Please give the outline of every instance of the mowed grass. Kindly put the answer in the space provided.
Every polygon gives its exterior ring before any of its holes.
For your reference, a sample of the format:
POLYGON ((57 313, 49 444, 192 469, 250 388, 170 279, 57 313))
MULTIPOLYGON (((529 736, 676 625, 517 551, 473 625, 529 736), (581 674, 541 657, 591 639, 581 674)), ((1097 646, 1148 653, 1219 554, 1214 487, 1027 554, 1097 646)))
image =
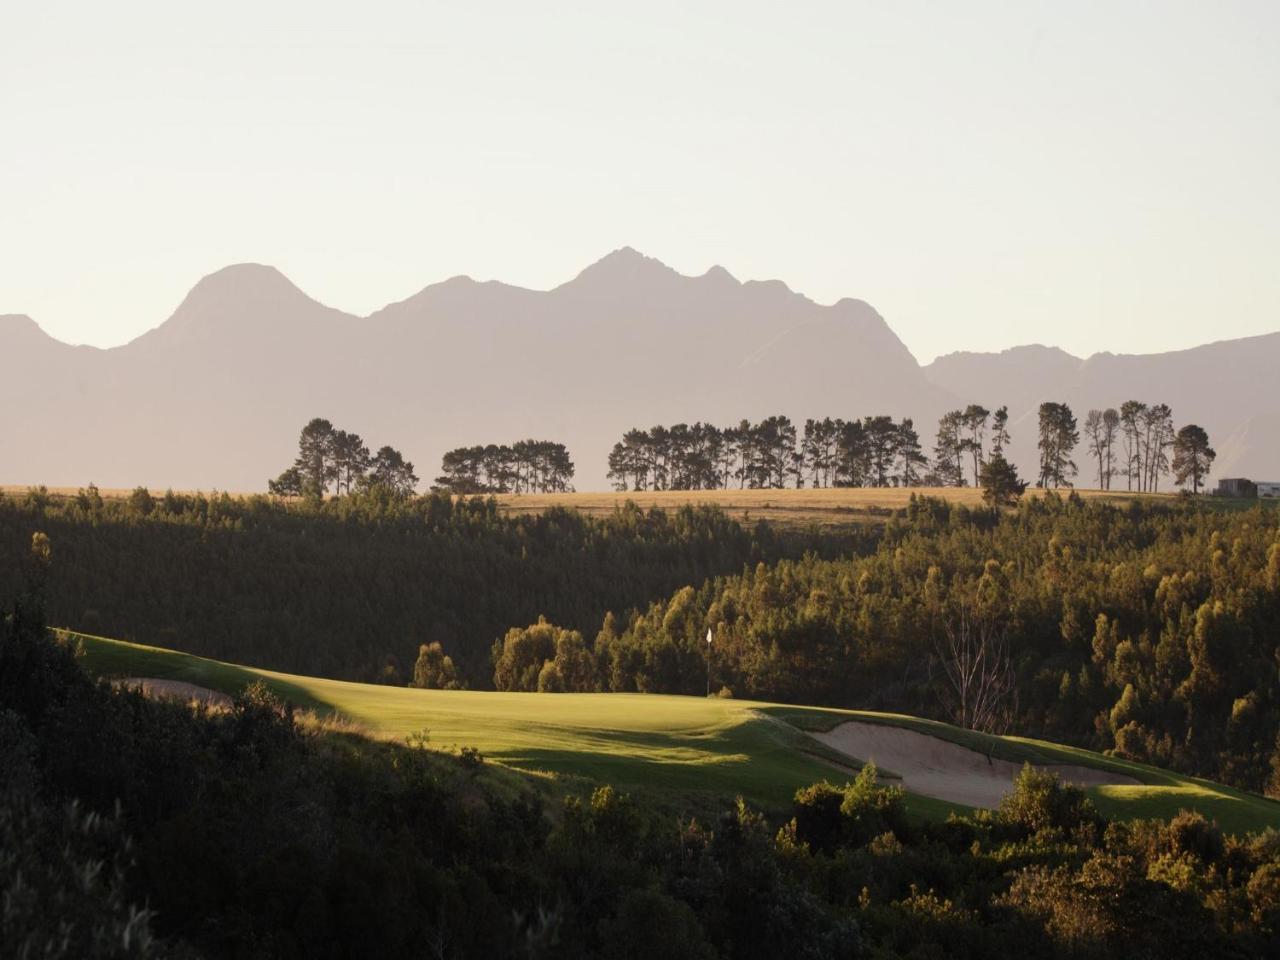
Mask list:
POLYGON ((421 690, 296 676, 217 662, 168 650, 73 633, 83 646, 85 668, 106 677, 149 677, 180 680, 234 695, 258 678, 299 706, 335 711, 378 735, 399 738, 426 729, 433 747, 475 746, 489 759, 526 771, 544 771, 632 788, 657 789, 689 796, 730 797, 740 794, 766 806, 780 807, 789 801, 796 788, 818 780, 848 776, 833 763, 839 756, 788 724, 753 710, 753 705, 729 700, 634 694, 540 694, 421 690))
MULTIPOLYGON (((380 737, 400 738, 426 729, 433 747, 475 746, 491 760, 522 771, 549 773, 653 793, 701 807, 740 795, 768 809, 782 810, 798 788, 820 780, 845 781, 856 766, 800 731, 831 728, 848 719, 907 727, 1013 762, 1078 764, 1128 774, 1139 784, 1090 788, 1089 792, 1104 815, 1119 819, 1173 816, 1182 808, 1197 809, 1234 834, 1280 827, 1280 803, 1207 781, 1073 747, 1016 737, 994 737, 911 716, 694 697, 629 694, 541 694, 420 690, 305 677, 217 662, 169 650, 73 633, 83 646, 86 669, 105 677, 148 677, 181 680, 234 695, 258 678, 299 706, 340 714, 380 737)), ((941 800, 908 794, 908 809, 916 816, 936 820, 967 809, 941 800)))

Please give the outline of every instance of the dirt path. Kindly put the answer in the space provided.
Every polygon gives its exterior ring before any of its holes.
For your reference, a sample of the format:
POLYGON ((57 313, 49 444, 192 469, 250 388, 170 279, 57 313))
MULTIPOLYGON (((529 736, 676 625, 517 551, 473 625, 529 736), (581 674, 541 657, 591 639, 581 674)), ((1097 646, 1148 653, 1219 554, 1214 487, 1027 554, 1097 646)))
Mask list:
MULTIPOLYGON (((902 776, 903 785, 909 792, 975 807, 996 808, 1023 765, 995 759, 957 744, 911 730, 880 724, 850 721, 826 733, 812 733, 816 739, 850 757, 875 763, 902 776)), ((1058 774, 1065 781, 1081 786, 1139 783, 1131 777, 1082 766, 1053 764, 1040 767, 1058 774)))
POLYGON ((139 690, 148 697, 174 699, 189 701, 193 700, 219 706, 231 706, 232 698, 223 693, 186 682, 154 678, 127 678, 119 681, 119 685, 132 689, 139 690))

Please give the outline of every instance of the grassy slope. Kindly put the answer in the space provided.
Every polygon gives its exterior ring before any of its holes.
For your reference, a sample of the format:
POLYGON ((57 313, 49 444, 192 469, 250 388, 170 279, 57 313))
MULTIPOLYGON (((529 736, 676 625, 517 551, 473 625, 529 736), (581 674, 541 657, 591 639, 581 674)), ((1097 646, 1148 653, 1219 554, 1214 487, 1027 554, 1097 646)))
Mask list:
MULTIPOLYGON (((380 734, 397 738, 426 728, 434 746, 477 746, 487 757, 518 769, 546 771, 662 793, 701 806, 708 798, 739 794, 770 808, 782 807, 798 787, 823 779, 840 780, 846 775, 831 762, 836 756, 796 729, 829 729, 847 718, 903 726, 1016 762, 1071 763, 1117 771, 1136 778, 1141 785, 1100 787, 1089 790, 1103 813, 1116 818, 1170 817, 1183 807, 1201 810, 1233 833, 1280 826, 1280 803, 1209 782, 1075 748, 1021 738, 987 736, 936 722, 900 715, 673 696, 612 694, 519 694, 467 691, 428 691, 302 677, 226 664, 163 649, 80 635, 87 668, 103 676, 141 676, 181 680, 233 694, 258 677, 299 705, 337 712, 380 734)), ((930 798, 909 796, 909 808, 917 815, 937 819, 960 807, 930 798)))
POLYGON ((837 768, 819 757, 838 757, 787 724, 755 712, 741 702, 684 697, 613 694, 544 695, 464 691, 429 691, 295 676, 221 663, 173 651, 76 634, 84 645, 86 668, 103 676, 141 676, 180 680, 233 694, 259 677, 297 705, 336 711, 376 733, 398 738, 426 728, 435 747, 476 746, 489 758, 520 769, 551 771, 629 787, 652 787, 693 797, 741 794, 771 807, 787 803, 796 787, 839 774, 837 768))

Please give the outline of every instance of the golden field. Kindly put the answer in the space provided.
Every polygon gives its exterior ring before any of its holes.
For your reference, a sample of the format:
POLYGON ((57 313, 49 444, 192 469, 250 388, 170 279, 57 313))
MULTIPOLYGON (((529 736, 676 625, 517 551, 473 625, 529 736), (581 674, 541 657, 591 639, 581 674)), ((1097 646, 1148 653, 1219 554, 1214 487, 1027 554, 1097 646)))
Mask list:
MULTIPOLYGON (((732 489, 684 491, 616 491, 539 494, 493 494, 504 514, 537 514, 556 507, 575 509, 592 516, 607 515, 631 500, 644 509, 656 507, 670 511, 686 504, 713 504, 737 520, 750 523, 763 519, 779 526, 838 526, 881 521, 893 511, 905 508, 912 494, 940 498, 951 502, 975 506, 981 504, 981 490, 971 487, 920 487, 906 488, 732 489)), ((1084 498, 1121 502, 1136 498, 1166 500, 1176 497, 1173 493, 1141 494, 1120 490, 1075 489, 1084 498)), ((49 487, 46 492, 54 497, 75 496, 79 487, 49 487)), ((105 499, 128 497, 130 489, 104 488, 98 491, 105 499)), ((31 487, 12 485, 0 487, 3 496, 24 496, 31 487)), ((1043 495, 1043 490, 1029 489, 1027 496, 1043 495)), ((161 496, 165 491, 153 488, 152 495, 161 496)), ((232 492, 234 498, 254 495, 232 492)), ((1064 495, 1072 491, 1064 489, 1057 491, 1064 495)))
MULTIPOLYGON (((919 487, 915 488, 850 488, 671 491, 592 492, 549 494, 496 494, 500 509, 510 514, 538 513, 554 507, 574 508, 588 515, 607 515, 629 500, 646 509, 654 507, 670 510, 688 504, 713 504, 736 519, 752 522, 763 519, 780 526, 839 526, 882 519, 892 511, 905 508, 912 495, 936 497, 955 503, 977 506, 982 503, 981 490, 973 487, 919 487)), ((1078 489, 1077 493, 1086 498, 1122 501, 1137 497, 1163 499, 1175 494, 1135 494, 1127 492, 1078 489)), ((1028 496, 1041 495, 1044 491, 1028 490, 1028 496)))

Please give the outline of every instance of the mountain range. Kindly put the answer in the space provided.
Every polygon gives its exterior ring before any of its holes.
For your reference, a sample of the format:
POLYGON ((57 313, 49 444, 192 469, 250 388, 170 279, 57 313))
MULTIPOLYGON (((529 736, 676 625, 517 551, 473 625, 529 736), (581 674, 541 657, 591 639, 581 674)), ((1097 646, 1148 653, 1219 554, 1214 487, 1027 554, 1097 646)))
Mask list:
MULTIPOLYGON (((606 455, 628 428, 702 420, 724 425, 782 412, 801 424, 806 417, 912 416, 928 449, 940 413, 973 402, 1011 410, 1012 456, 1025 476, 1035 476, 1036 407, 1044 400, 1068 402, 1082 422, 1089 407, 1116 406, 1130 398, 1171 404, 1176 422, 1204 425, 1218 453, 1213 475, 1280 479, 1280 417, 1270 389, 1280 362, 1280 334, 1217 342, 1187 350, 1149 355, 1096 354, 1083 360, 1052 347, 1024 346, 997 353, 954 353, 921 366, 876 310, 859 299, 819 305, 778 281, 739 281, 719 266, 693 278, 624 247, 547 292, 456 276, 362 318, 317 303, 271 266, 233 265, 201 279, 166 322, 123 346, 101 349, 57 342, 26 315, 0 315, 0 483, 261 491, 293 459, 299 428, 316 415, 362 435, 372 448, 390 443, 412 460, 425 484, 437 474, 441 455, 452 447, 533 437, 564 442, 575 457, 578 489, 606 489, 606 455)), ((1084 448, 1077 449, 1081 485, 1094 485, 1084 448)))

